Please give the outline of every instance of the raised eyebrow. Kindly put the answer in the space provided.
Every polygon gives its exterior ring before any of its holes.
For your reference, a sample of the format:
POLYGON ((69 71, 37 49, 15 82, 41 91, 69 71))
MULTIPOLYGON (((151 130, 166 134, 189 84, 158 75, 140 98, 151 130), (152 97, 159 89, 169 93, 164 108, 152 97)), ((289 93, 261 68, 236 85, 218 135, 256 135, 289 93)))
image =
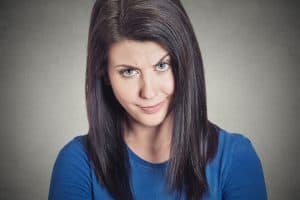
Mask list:
POLYGON ((169 53, 166 54, 155 64, 152 66, 156 66, 162 62, 165 58, 169 56, 169 53))
MULTIPOLYGON (((139 68, 135 66, 123 64, 118 64, 120 65, 116 65, 115 68, 118 67, 124 67, 138 70, 139 68)), ((155 64, 152 66, 156 66, 162 62, 165 58, 169 56, 169 53, 165 54, 161 59, 160 57, 159 61, 155 64)))

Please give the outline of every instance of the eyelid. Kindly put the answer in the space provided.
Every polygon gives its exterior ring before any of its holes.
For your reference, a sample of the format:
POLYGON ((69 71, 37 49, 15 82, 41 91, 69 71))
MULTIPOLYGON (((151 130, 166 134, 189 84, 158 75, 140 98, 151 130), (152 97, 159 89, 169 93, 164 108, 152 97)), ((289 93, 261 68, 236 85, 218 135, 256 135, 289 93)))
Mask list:
POLYGON ((160 64, 169 64, 169 61, 167 60, 163 61, 162 61, 156 64, 156 66, 160 64))
POLYGON ((161 64, 167 64, 168 66, 166 69, 162 70, 158 70, 159 72, 163 72, 168 70, 171 66, 170 67, 170 62, 168 61, 162 61, 155 66, 155 67, 159 66, 161 64))
MULTIPOLYGON (((135 67, 127 66, 127 67, 120 70, 119 72, 123 77, 127 78, 131 78, 135 76, 136 74, 129 76, 124 75, 123 73, 128 70, 132 70, 139 72, 137 71, 141 70, 135 67)), ((161 64, 167 64, 168 66, 169 67, 165 70, 155 70, 159 72, 164 72, 168 70, 170 67, 170 60, 168 59, 164 60, 166 61, 162 61, 158 63, 153 67, 155 67, 159 66, 161 64)))
POLYGON ((135 76, 136 74, 128 76, 123 74, 126 72, 124 71, 131 70, 135 71, 139 70, 133 67, 126 67, 128 68, 121 69, 119 72, 121 75, 122 76, 126 78, 130 78, 135 76))

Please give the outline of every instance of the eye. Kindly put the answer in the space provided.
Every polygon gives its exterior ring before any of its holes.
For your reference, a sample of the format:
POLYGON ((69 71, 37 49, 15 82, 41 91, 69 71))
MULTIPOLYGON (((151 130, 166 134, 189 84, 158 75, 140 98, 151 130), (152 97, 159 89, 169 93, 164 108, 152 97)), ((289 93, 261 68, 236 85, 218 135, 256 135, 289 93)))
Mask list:
POLYGON ((165 62, 162 62, 157 65, 156 66, 158 71, 164 71, 168 70, 170 66, 169 63, 165 62))
POLYGON ((127 77, 132 77, 137 74, 137 71, 133 69, 128 68, 128 69, 119 70, 121 71, 119 72, 122 76, 127 77))

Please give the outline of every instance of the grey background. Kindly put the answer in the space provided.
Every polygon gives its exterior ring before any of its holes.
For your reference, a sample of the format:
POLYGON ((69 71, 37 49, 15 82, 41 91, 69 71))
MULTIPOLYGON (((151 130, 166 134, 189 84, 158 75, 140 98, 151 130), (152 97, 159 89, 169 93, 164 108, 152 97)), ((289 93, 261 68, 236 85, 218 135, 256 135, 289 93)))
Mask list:
MULTIPOLYGON (((299 154, 300 93, 299 88, 300 76, 299 63, 300 47, 299 43, 300 31, 300 10, 299 1, 280 0, 229 0, 225 1, 209 0, 198 1, 184 0, 183 3, 193 23, 203 55, 207 82, 209 118, 226 130, 241 133, 250 138, 263 164, 269 199, 279 200, 284 199, 300 199, 299 154)), ((60 148, 73 137, 87 132, 87 124, 84 97, 84 80, 88 26, 93 1, 79 0, 55 0, 49 1, 28 0, 24 1, 1 1, 0 10, 0 45, 1 127, 0 152, 1 156, 0 175, 0 199, 47 199, 51 173, 54 161, 60 148)))

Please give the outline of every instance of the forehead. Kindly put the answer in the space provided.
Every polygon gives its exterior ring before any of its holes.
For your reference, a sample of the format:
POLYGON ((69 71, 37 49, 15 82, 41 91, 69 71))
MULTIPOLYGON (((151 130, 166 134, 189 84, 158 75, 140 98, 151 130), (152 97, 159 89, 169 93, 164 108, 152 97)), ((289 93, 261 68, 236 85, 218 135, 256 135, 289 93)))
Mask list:
POLYGON ((122 40, 122 41, 115 43, 111 46, 109 50, 108 55, 109 66, 122 65, 120 64, 131 65, 140 66, 149 65, 147 64, 152 65, 159 61, 163 56, 167 54, 167 51, 159 44, 155 42, 151 41, 144 41, 126 40, 122 40))

